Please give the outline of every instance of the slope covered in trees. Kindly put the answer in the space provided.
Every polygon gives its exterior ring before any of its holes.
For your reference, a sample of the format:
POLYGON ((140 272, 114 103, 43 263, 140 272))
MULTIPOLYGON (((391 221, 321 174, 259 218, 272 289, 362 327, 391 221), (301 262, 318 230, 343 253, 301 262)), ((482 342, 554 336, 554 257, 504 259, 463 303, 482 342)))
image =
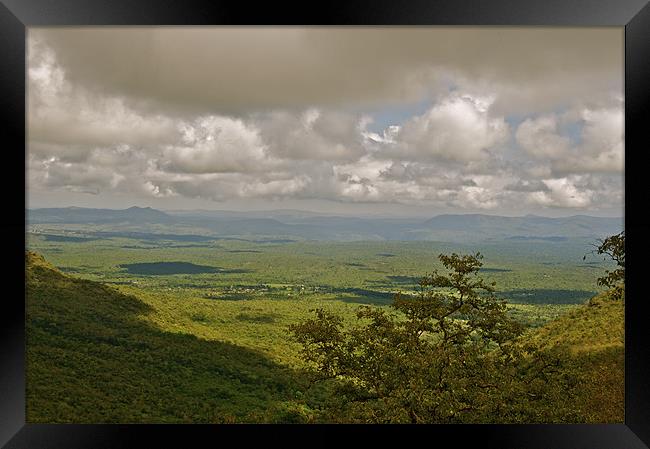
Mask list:
POLYGON ((162 331, 143 319, 153 309, 138 299, 96 282, 77 279, 64 275, 35 253, 26 253, 27 292, 26 323, 27 345, 27 421, 32 423, 73 422, 79 423, 146 422, 210 422, 287 420, 283 407, 295 388, 291 371, 274 363, 256 351, 222 342, 206 341, 189 334, 162 331))
POLYGON ((618 300, 615 290, 600 294, 592 299, 589 304, 582 305, 531 333, 529 339, 541 348, 558 347, 566 348, 570 354, 575 371, 580 374, 581 380, 576 387, 576 395, 573 405, 587 423, 624 423, 624 303, 618 300))

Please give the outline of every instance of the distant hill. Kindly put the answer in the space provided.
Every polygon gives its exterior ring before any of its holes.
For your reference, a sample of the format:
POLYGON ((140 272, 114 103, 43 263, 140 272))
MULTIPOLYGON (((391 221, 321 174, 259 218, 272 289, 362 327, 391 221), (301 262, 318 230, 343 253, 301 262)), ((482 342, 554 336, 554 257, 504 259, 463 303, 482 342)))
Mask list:
POLYGON ((555 218, 530 215, 519 217, 509 217, 475 214, 466 214, 464 215, 439 215, 424 222, 422 228, 431 231, 443 231, 467 234, 474 237, 516 239, 524 240, 529 239, 540 239, 560 241, 564 238, 571 237, 591 237, 609 235, 620 232, 623 228, 623 218, 597 217, 579 215, 555 218))
POLYGON ((76 207, 62 208, 51 208, 33 209, 28 212, 28 223, 32 224, 53 223, 86 224, 117 223, 138 223, 142 224, 151 223, 172 223, 176 221, 175 218, 164 212, 148 207, 143 208, 134 206, 124 210, 81 208, 76 207))
POLYGON ((218 211, 189 211, 168 213, 150 208, 133 207, 124 210, 73 208, 32 209, 28 211, 28 224, 82 224, 95 225, 106 224, 115 226, 128 225, 130 231, 150 231, 149 224, 166 225, 165 233, 176 234, 174 227, 200 229, 211 236, 245 236, 249 237, 272 236, 288 240, 318 240, 341 241, 376 240, 421 240, 462 243, 470 243, 494 240, 562 242, 570 238, 597 239, 620 232, 623 228, 623 218, 608 218, 577 215, 570 217, 554 218, 529 215, 522 217, 510 217, 477 214, 439 215, 427 220, 406 217, 402 219, 341 216, 282 210, 278 211, 248 212, 218 211), (143 229, 135 229, 139 224, 143 229))

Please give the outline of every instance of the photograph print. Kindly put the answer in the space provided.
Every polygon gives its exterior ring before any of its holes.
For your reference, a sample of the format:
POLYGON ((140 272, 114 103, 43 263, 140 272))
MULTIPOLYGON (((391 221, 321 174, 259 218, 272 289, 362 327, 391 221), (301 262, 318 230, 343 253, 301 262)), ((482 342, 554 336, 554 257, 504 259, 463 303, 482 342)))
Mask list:
POLYGON ((366 424, 533 423, 624 423, 625 268, 624 189, 624 29, 620 27, 321 27, 28 27, 27 32, 27 75, 26 423, 362 423, 366 424))

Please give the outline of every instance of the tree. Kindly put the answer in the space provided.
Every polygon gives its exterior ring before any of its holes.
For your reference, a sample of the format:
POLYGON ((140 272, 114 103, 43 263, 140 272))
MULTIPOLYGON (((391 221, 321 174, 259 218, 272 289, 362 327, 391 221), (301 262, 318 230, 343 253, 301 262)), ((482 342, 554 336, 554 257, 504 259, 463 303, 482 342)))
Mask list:
POLYGON ((562 376, 551 377, 551 373, 560 368, 559 354, 535 352, 534 348, 519 341, 523 328, 507 314, 506 303, 495 296, 495 285, 486 283, 478 274, 482 265, 480 252, 473 255, 439 255, 447 273, 435 271, 421 280, 419 294, 396 294, 390 311, 375 307, 361 306, 357 313, 358 324, 346 327, 343 319, 322 309, 315 309, 316 318, 289 327, 294 337, 303 346, 302 357, 315 368, 315 381, 331 381, 334 385, 335 419, 344 421, 434 423, 475 422, 504 422, 549 421, 557 410, 532 408, 531 403, 546 400, 551 391, 568 397, 566 383, 554 389, 548 386, 571 380, 562 376))
POLYGON ((625 233, 623 230, 621 233, 607 237, 603 240, 599 240, 599 244, 594 252, 600 255, 605 255, 604 260, 608 257, 617 263, 617 267, 614 271, 606 270, 605 275, 597 279, 597 285, 606 287, 610 289, 610 297, 617 300, 624 300, 625 262, 625 233))

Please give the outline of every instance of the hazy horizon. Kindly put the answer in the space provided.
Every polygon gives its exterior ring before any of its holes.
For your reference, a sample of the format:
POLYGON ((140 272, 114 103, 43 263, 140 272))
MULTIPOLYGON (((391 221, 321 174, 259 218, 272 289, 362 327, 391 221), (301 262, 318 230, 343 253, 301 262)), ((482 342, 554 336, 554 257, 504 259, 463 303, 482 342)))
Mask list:
POLYGON ((151 209, 169 213, 188 213, 192 212, 211 213, 239 213, 243 214, 260 213, 271 213, 292 212, 326 216, 345 216, 363 218, 398 218, 409 219, 430 218, 447 215, 478 215, 500 217, 518 218, 532 216, 547 218, 568 218, 578 216, 584 216, 598 218, 619 218, 624 219, 624 214, 618 215, 602 215, 579 213, 573 213, 562 215, 547 215, 531 213, 521 214, 500 214, 485 212, 472 212, 460 211, 448 213, 428 213, 422 210, 419 214, 405 215, 391 214, 388 212, 383 213, 379 212, 374 213, 344 212, 326 212, 306 209, 286 208, 232 209, 218 208, 212 209, 190 208, 183 209, 167 208, 161 208, 137 204, 126 207, 92 207, 71 205, 59 206, 27 207, 26 211, 45 209, 96 209, 120 211, 131 209, 151 209))

